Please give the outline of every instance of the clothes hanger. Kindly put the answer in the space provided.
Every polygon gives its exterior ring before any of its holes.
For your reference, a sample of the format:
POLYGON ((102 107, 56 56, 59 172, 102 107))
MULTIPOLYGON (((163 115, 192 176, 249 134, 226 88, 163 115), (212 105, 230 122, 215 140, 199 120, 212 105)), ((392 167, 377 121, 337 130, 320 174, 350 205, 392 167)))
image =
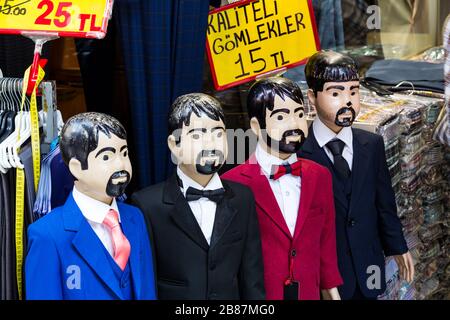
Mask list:
MULTIPOLYGON (((13 148, 19 136, 19 133, 23 132, 27 127, 27 121, 25 113, 18 112, 20 108, 21 103, 20 96, 15 95, 17 97, 11 96, 11 106, 13 110, 7 118, 7 131, 4 133, 9 135, 7 137, 4 141, 0 150, 0 164, 4 171, 17 166, 15 166, 14 159, 10 157, 13 153, 13 148)), ((12 81, 14 82, 8 92, 12 92, 16 91, 21 88, 16 86, 18 81, 12 81)))
POLYGON ((18 81, 15 79, 5 79, 2 87, 3 89, 5 101, 5 106, 6 110, 2 116, 0 124, 2 131, 0 135, 0 142, 7 138, 14 129, 14 123, 12 118, 15 114, 14 107, 14 103, 11 95, 9 94, 15 90, 14 84, 18 81))

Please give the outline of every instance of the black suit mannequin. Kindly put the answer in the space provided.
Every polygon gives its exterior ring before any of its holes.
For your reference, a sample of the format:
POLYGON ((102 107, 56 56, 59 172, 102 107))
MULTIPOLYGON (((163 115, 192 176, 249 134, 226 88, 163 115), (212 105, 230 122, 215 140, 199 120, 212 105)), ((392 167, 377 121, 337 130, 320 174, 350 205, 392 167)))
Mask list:
POLYGON ((236 183, 220 180, 216 172, 223 163, 226 156, 226 138, 223 120, 223 112, 218 101, 204 94, 189 94, 179 98, 174 102, 169 118, 169 135, 168 144, 179 165, 176 173, 165 182, 149 187, 133 194, 132 200, 144 213, 154 245, 155 259, 159 299, 174 299, 179 300, 192 299, 199 300, 212 299, 229 300, 233 299, 260 300, 265 299, 261 243, 253 193, 246 187, 236 183), (222 187, 214 190, 222 192, 220 198, 213 201, 203 197, 215 210, 201 211, 201 215, 213 215, 213 226, 210 219, 206 229, 203 220, 199 221, 195 211, 186 197, 182 179, 183 175, 206 190, 214 183, 222 187))

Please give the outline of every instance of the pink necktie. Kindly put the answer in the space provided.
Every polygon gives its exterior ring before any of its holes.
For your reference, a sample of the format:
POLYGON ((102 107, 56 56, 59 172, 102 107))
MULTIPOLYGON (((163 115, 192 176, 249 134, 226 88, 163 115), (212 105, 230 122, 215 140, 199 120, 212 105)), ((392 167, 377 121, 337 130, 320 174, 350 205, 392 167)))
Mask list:
POLYGON ((131 246, 128 240, 122 232, 119 222, 118 217, 118 213, 114 209, 110 209, 103 222, 107 226, 111 229, 112 242, 114 251, 114 259, 117 264, 123 271, 127 264, 130 254, 131 246))

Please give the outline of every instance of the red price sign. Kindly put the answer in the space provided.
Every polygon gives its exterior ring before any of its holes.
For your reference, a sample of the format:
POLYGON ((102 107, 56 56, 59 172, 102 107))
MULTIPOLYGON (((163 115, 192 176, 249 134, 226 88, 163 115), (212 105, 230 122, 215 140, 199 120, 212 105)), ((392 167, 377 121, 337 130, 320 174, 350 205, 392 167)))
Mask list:
POLYGON ((48 0, 0 0, 0 33, 22 34, 27 32, 46 33, 54 34, 60 36, 82 37, 89 38, 102 38, 106 35, 108 21, 112 13, 113 0, 74 0, 70 1, 48 0))

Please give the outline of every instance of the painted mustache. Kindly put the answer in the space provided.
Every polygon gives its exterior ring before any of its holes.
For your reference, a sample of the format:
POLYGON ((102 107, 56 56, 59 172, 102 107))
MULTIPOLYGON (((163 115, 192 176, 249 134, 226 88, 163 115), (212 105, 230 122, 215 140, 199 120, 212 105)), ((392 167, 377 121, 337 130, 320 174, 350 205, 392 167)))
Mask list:
POLYGON ((117 197, 122 195, 124 192, 130 181, 130 175, 127 171, 123 170, 124 171, 119 171, 114 173, 110 178, 106 187, 106 192, 109 196, 113 197, 117 197))
POLYGON ((208 175, 214 173, 218 171, 225 161, 225 158, 223 152, 219 150, 202 150, 198 155, 196 161, 196 168, 199 173, 208 175))
POLYGON ((335 122, 335 124, 341 127, 348 127, 352 125, 356 117, 356 113, 354 109, 353 110, 352 105, 350 102, 347 107, 343 107, 339 109, 336 115, 335 122))

